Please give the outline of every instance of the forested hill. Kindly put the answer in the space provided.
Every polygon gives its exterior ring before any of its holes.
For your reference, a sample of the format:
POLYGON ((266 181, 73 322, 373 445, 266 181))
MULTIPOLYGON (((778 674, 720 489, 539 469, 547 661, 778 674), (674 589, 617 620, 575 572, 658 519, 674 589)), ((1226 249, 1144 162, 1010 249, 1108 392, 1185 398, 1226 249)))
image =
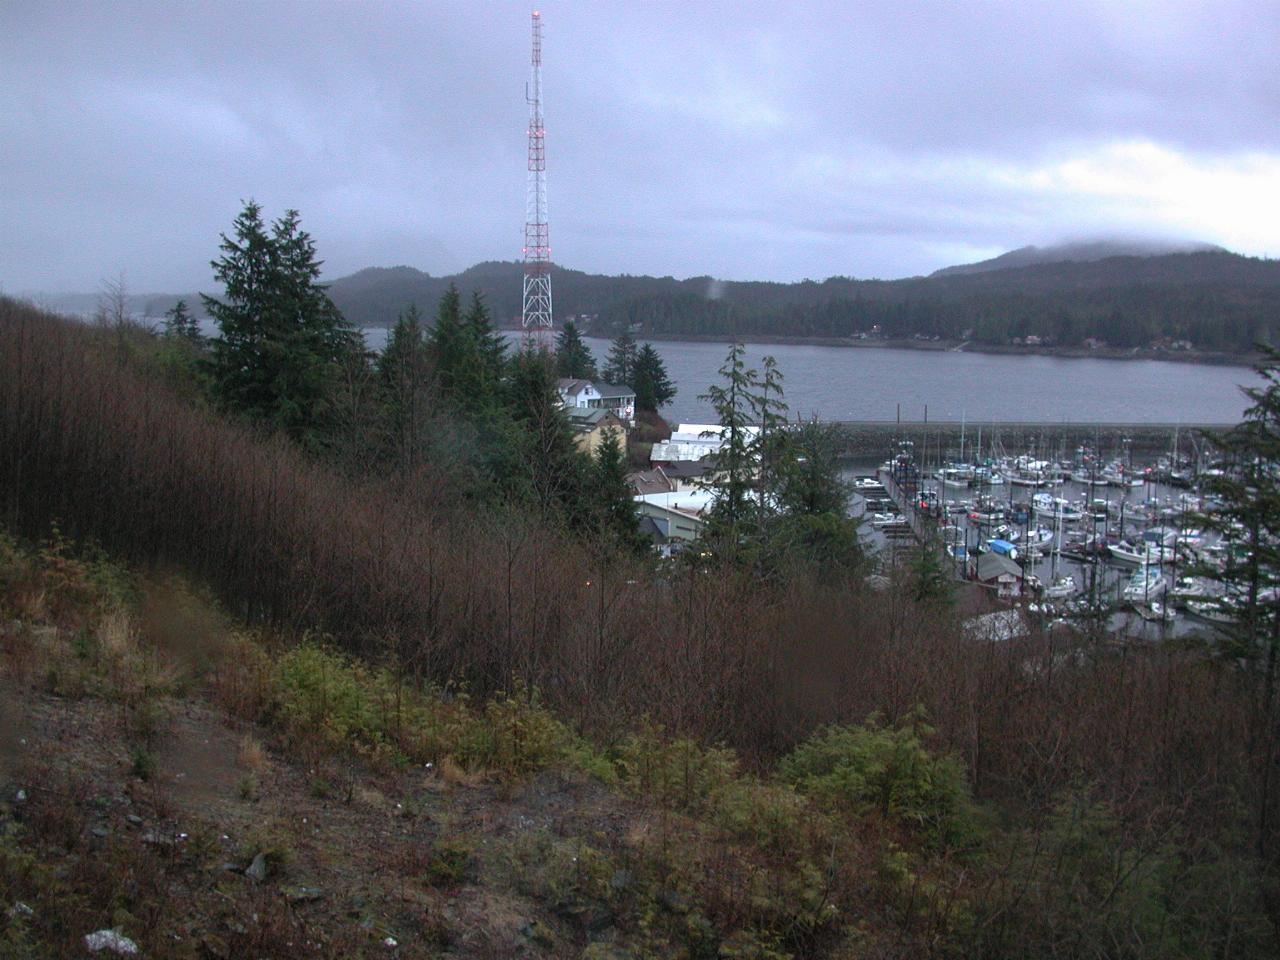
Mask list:
MULTIPOLYGON (((893 339, 922 335, 1000 345, 1033 335, 1061 346, 1078 346, 1091 337, 1121 348, 1146 346, 1156 341, 1189 341, 1196 349, 1244 352, 1259 340, 1280 341, 1280 261, 1249 258, 1213 248, 1196 252, 1049 263, 885 281, 840 277, 795 283, 719 282, 706 277, 601 276, 556 267, 553 282, 557 316, 599 314, 591 332, 609 335, 629 325, 640 334, 724 334, 847 338, 879 328, 878 335, 893 339)), ((503 321, 519 316, 522 267, 518 262, 486 262, 455 276, 433 277, 408 267, 371 268, 333 282, 330 294, 348 318, 359 325, 388 325, 410 300, 429 310, 450 282, 484 293, 495 317, 503 321)))
POLYGON ((1128 241, 1104 239, 1061 244, 1045 247, 1027 246, 1010 251, 990 259, 974 263, 952 266, 935 271, 933 277, 979 273, 1042 264, 1070 262, 1092 262, 1114 257, 1152 257, 1178 253, 1218 252, 1225 253, 1224 249, 1211 244, 1141 240, 1128 241))

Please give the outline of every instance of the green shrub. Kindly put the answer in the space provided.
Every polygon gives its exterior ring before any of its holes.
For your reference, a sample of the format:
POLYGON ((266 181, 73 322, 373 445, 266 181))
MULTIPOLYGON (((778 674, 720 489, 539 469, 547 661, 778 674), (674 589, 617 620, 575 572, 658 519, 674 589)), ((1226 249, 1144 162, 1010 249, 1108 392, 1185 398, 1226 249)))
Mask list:
POLYGON ((288 652, 277 664, 275 685, 277 717, 294 738, 317 740, 332 750, 354 750, 375 766, 387 770, 410 761, 437 763, 450 756, 466 769, 494 771, 509 777, 525 776, 571 754, 586 763, 586 755, 568 729, 542 705, 536 690, 519 683, 511 695, 499 694, 477 711, 462 691, 447 702, 436 688, 420 689, 399 679, 390 670, 373 670, 310 639, 288 652))
POLYGON ((367 670, 360 664, 313 641, 305 641, 288 652, 280 659, 276 673, 278 708, 286 728, 295 736, 318 738, 333 748, 349 746, 354 740, 369 740, 378 735, 377 715, 368 693, 369 681, 367 670))
POLYGON ((887 819, 921 831, 929 841, 945 846, 960 846, 970 841, 976 828, 966 777, 961 764, 954 757, 933 755, 922 742, 933 731, 915 720, 893 728, 882 727, 874 718, 864 726, 830 726, 820 730, 781 761, 780 776, 831 809, 862 817, 875 810, 887 819))
POLYGON ((465 878, 472 854, 471 843, 458 839, 437 840, 432 844, 431 851, 421 878, 424 884, 431 887, 454 887, 461 883, 465 878))
POLYGON ((646 726, 625 741, 620 750, 619 763, 624 784, 634 791, 651 797, 664 806, 695 814, 704 814, 717 808, 721 795, 738 777, 738 761, 733 751, 722 747, 706 747, 688 738, 666 739, 660 727, 646 726))
POLYGON ((512 777, 525 776, 560 759, 572 740, 568 729, 541 704, 536 690, 518 683, 512 695, 499 695, 486 703, 481 717, 461 730, 461 737, 456 746, 456 758, 466 767, 491 769, 512 777))
POLYGON ((149 781, 154 777, 156 770, 156 762, 153 754, 144 747, 138 746, 131 752, 131 774, 144 781, 149 781))

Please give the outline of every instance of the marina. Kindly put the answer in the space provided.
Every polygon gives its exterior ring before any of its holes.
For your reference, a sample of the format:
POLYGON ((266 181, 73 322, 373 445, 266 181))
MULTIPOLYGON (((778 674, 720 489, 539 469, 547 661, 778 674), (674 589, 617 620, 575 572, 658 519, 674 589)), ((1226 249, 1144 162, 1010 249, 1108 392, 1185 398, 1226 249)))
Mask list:
POLYGON ((922 468, 911 441, 906 441, 873 472, 853 477, 852 515, 863 518, 866 542, 887 563, 901 562, 919 550, 936 550, 956 581, 972 593, 975 609, 1017 605, 1045 624, 1091 622, 1117 635, 1156 640, 1231 624, 1236 603, 1217 576, 1245 550, 1239 539, 1204 532, 1203 522, 1219 505, 1199 491, 1199 480, 1212 475, 1216 467, 1171 454, 1144 466, 1126 458, 1104 459, 1081 447, 1070 460, 1040 460, 1029 454, 950 461, 922 468))

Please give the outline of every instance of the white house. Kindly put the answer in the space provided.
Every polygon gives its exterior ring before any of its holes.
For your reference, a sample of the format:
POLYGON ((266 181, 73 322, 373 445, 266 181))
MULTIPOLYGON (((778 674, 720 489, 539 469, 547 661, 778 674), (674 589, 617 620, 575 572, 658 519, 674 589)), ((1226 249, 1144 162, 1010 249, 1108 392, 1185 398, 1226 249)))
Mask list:
POLYGON ((628 426, 634 426, 636 394, 632 389, 624 385, 616 385, 573 378, 562 378, 557 381, 557 390, 563 403, 567 408, 608 409, 628 426))

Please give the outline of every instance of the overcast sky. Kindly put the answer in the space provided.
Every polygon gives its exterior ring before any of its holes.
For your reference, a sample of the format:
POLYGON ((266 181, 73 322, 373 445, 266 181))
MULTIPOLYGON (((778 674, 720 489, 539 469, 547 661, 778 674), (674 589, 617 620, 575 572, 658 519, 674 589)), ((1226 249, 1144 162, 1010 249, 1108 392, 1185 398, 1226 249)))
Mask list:
MULTIPOLYGON (((898 277, 989 256, 1018 245, 1105 234, 1201 239, 1254 255, 1280 255, 1280 4, 1274 1, 929 2, 615 3, 543 3, 551 243, 556 262, 595 272, 789 280, 834 275, 898 277)), ((90 2, 0 0, 0 290, 11 293, 90 291, 122 272, 131 292, 211 289, 209 261, 245 198, 257 198, 270 217, 297 207, 333 278, 366 266, 408 264, 437 274, 520 255, 524 202, 530 4, 494 3, 90 2)))

